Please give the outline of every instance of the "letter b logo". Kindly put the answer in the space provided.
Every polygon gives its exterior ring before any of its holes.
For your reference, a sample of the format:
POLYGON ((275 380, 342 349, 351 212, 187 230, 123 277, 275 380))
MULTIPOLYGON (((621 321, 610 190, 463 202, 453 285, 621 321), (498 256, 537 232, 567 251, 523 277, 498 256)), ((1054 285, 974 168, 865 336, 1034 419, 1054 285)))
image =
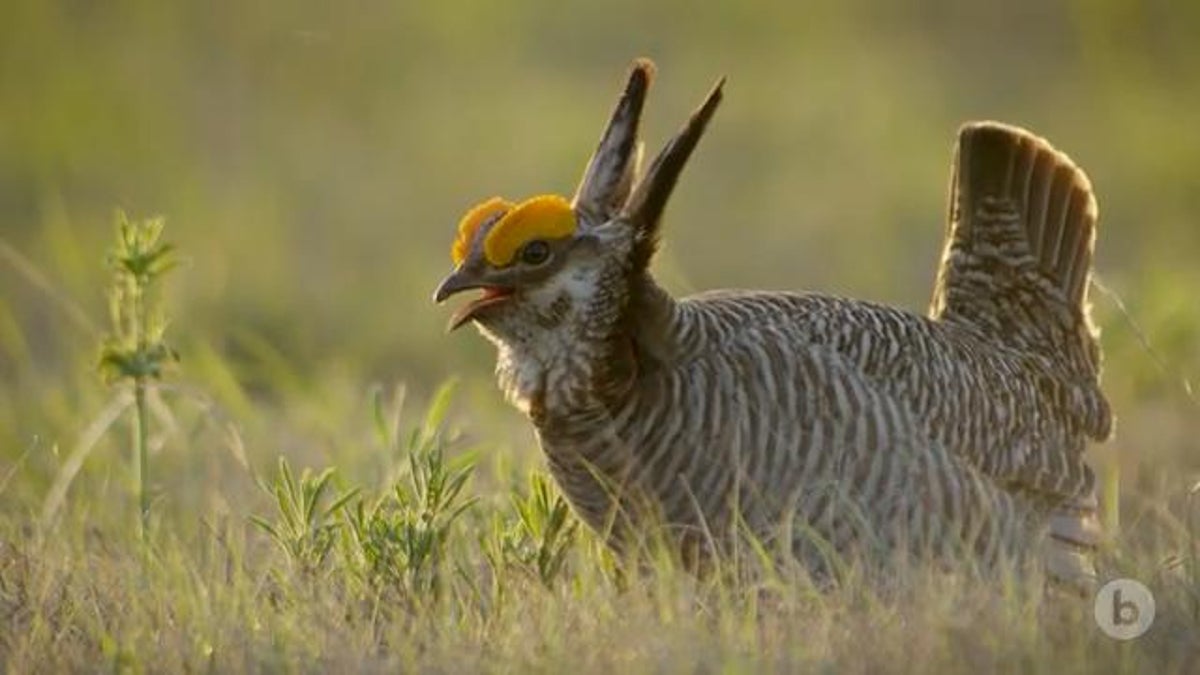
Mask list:
POLYGON ((1155 613, 1155 600, 1149 589, 1138 581, 1130 579, 1115 579, 1102 586, 1095 597, 1094 614, 1098 626, 1109 636, 1118 640, 1129 640, 1143 635, 1153 622, 1155 613))

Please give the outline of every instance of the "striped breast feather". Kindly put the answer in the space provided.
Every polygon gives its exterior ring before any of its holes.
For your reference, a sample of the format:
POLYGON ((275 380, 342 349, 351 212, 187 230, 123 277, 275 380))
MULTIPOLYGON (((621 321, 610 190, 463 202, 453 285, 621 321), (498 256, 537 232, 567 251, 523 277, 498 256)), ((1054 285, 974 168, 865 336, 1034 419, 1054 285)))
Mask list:
POLYGON ((733 331, 731 324, 708 317, 709 323, 691 328, 721 336, 720 347, 693 352, 692 357, 651 374, 617 420, 628 443, 639 450, 641 483, 656 493, 669 516, 678 521, 704 517, 706 529, 718 529, 735 499, 742 519, 764 533, 790 515, 840 548, 860 548, 874 541, 893 549, 906 544, 939 551, 970 550, 992 559, 1022 543, 1025 538, 1014 534, 1025 526, 1010 499, 965 462, 925 435, 906 407, 830 349, 812 345, 782 349, 788 341, 763 324, 754 330, 733 331))

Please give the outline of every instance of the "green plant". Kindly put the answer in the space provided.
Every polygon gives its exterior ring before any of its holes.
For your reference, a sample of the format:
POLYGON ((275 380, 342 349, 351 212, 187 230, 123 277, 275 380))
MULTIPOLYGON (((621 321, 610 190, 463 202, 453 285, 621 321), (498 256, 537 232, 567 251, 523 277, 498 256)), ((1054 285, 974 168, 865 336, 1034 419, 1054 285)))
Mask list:
POLYGON ((297 568, 306 573, 315 572, 326 562, 342 523, 335 517, 360 491, 356 488, 346 491, 331 500, 328 496, 335 470, 329 467, 314 475, 306 468, 297 479, 287 460, 281 456, 278 467, 278 474, 270 485, 260 481, 260 486, 274 497, 278 515, 274 521, 255 515, 249 519, 273 539, 297 568))
POLYGON ((510 522, 498 528, 487 548, 493 567, 500 571, 506 567, 514 567, 535 578, 549 589, 563 570, 568 554, 575 545, 578 523, 571 514, 569 506, 563 497, 555 491, 550 481, 543 473, 535 471, 530 474, 528 495, 515 490, 509 495, 514 517, 510 522))
POLYGON ((112 331, 103 341, 99 365, 104 378, 110 382, 123 382, 132 387, 134 396, 133 413, 135 417, 132 443, 134 482, 138 503, 138 532, 143 541, 147 534, 150 506, 148 454, 149 417, 146 396, 149 385, 161 377, 165 365, 178 359, 175 353, 163 340, 167 323, 159 297, 161 279, 176 265, 173 246, 161 240, 165 222, 161 217, 131 222, 123 212, 116 213, 117 240, 107 259, 113 275, 109 291, 109 305, 112 331))
MULTIPOLYGON (((470 453, 450 460, 446 455, 447 440, 443 431, 443 423, 454 386, 448 382, 435 395, 422 424, 411 431, 402 450, 407 456, 401 475, 395 478, 382 496, 374 500, 361 499, 345 511, 347 530, 347 555, 371 587, 394 589, 412 603, 426 597, 439 598, 443 580, 443 564, 453 525, 477 500, 465 497, 463 491, 474 470, 474 458, 470 453)), ((394 425, 383 424, 381 399, 377 397, 375 407, 377 426, 386 446, 399 448, 394 425)))

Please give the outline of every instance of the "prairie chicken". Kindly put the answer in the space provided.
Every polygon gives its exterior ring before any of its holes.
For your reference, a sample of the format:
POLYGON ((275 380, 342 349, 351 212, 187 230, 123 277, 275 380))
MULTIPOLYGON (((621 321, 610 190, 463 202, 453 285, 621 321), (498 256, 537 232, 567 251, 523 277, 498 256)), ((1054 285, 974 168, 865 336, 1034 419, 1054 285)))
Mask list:
POLYGON ((572 200, 549 194, 514 203, 498 197, 481 203, 462 217, 451 253, 455 268, 434 293, 437 302, 472 288, 483 292, 452 316, 451 330, 471 320, 498 348, 497 374, 504 393, 531 419, 553 474, 581 518, 622 549, 656 518, 684 553, 706 559, 746 533, 778 545, 819 571, 828 563, 828 552, 961 554, 985 564, 1038 551, 1050 577, 1085 587, 1094 573, 1090 555, 1100 536, 1093 475, 1084 460, 1085 443, 1109 436, 1113 417, 1098 384, 1100 353, 1086 305, 1097 210, 1087 177, 1067 157, 1025 130, 987 121, 962 127, 955 154, 945 246, 928 316, 865 302, 809 293, 717 291, 677 300, 661 288, 649 271, 663 212, 677 179, 722 98, 723 79, 639 178, 638 122, 654 69, 650 61, 638 60, 572 200))

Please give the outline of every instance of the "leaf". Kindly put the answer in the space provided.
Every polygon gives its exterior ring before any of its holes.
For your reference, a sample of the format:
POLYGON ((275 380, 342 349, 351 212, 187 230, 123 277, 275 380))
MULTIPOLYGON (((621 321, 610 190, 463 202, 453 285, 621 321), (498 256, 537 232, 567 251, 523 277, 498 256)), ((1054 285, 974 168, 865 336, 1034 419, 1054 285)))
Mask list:
POLYGON ((316 509, 334 473, 333 468, 327 468, 313 479, 302 478, 302 489, 304 493, 304 522, 310 526, 315 524, 316 509))
POLYGON ((423 425, 423 435, 426 440, 431 439, 440 428, 447 414, 457 382, 453 377, 441 385, 431 400, 423 425))
POLYGON ((330 516, 342 510, 349 501, 360 494, 362 488, 354 487, 337 498, 324 512, 325 517, 330 516))
POLYGON ((279 540, 280 536, 279 533, 275 526, 260 516, 254 515, 250 515, 249 520, 265 532, 274 538, 279 540))
POLYGON ((386 421, 384 409, 384 397, 382 389, 377 387, 372 392, 372 405, 373 419, 376 433, 380 440, 382 446, 386 448, 390 448, 392 440, 389 427, 386 421))

